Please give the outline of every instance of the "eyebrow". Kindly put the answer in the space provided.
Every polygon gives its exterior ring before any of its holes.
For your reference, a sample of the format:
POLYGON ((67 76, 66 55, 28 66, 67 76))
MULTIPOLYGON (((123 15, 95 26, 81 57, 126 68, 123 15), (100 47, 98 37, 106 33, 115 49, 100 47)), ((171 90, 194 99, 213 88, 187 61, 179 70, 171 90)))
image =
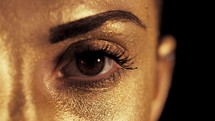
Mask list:
POLYGON ((107 21, 112 20, 128 20, 134 23, 135 23, 145 29, 146 29, 146 27, 139 18, 130 12, 126 11, 116 10, 112 10, 114 11, 109 11, 101 13, 84 18, 74 21, 66 23, 66 24, 59 25, 50 29, 50 35, 49 39, 52 44, 57 43, 66 39, 75 37, 79 35, 84 34, 97 28, 107 21))

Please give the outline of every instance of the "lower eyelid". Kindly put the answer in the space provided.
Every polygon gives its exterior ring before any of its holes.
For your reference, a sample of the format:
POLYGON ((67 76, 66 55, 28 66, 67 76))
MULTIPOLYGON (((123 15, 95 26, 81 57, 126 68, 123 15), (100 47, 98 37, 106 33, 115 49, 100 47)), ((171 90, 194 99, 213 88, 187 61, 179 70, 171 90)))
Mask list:
POLYGON ((92 80, 72 78, 71 77, 65 78, 57 78, 60 87, 71 88, 76 90, 76 89, 80 91, 94 91, 94 90, 98 91, 109 89, 116 86, 119 82, 120 78, 122 78, 122 74, 127 73, 125 72, 127 71, 122 68, 117 68, 116 66, 115 70, 113 70, 110 72, 99 77, 102 77, 99 79, 92 79, 92 80))
POLYGON ((74 82, 83 81, 91 81, 104 79, 106 77, 111 73, 114 73, 115 70, 120 68, 118 67, 120 66, 114 65, 112 69, 106 73, 94 76, 91 76, 79 77, 65 76, 61 78, 64 78, 69 81, 76 81, 74 82))

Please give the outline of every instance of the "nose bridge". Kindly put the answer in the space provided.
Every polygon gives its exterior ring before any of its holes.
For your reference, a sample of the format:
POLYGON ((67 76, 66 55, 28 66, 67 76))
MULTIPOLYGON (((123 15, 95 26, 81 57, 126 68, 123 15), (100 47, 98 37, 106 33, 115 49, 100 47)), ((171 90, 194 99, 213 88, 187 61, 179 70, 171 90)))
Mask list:
POLYGON ((24 53, 20 44, 11 39, 9 43, 9 38, 5 35, 1 35, 0 38, 0 91, 0 120, 3 121, 25 121, 27 120, 34 121, 34 111, 34 104, 32 103, 31 96, 31 89, 30 85, 25 77, 25 65, 24 60, 22 56, 24 53))
POLYGON ((22 4, 18 1, 19 5, 15 6, 20 8, 14 8, 6 9, 2 10, 0 6, 0 41, 0 121, 36 121, 36 109, 34 105, 32 93, 31 76, 30 74, 25 72, 28 71, 29 67, 27 64, 29 63, 27 59, 25 59, 26 55, 26 45, 24 44, 26 40, 29 40, 28 36, 29 36, 28 26, 22 22, 25 21, 26 17, 23 13, 22 4))
POLYGON ((0 33, 0 116, 2 121, 8 121, 10 118, 10 105, 9 107, 11 100, 12 102, 12 95, 11 97, 13 90, 13 81, 11 74, 12 74, 11 69, 11 65, 9 59, 10 57, 7 45, 6 46, 5 42, 7 39, 7 38, 6 34, 0 33))
POLYGON ((4 116, 1 116, 1 120, 10 120, 14 121, 17 120, 22 120, 24 121, 23 110, 26 100, 25 101, 25 96, 22 89, 23 89, 23 85, 21 81, 22 79, 22 72, 21 68, 22 64, 22 60, 18 51, 14 48, 14 44, 9 42, 7 35, 5 35, 1 34, 0 47, 1 54, 0 55, 0 63, 1 67, 0 72, 0 81, 1 83, 0 87, 1 89, 0 93, 1 99, 1 104, 0 115, 4 116))
POLYGON ((9 111, 11 120, 25 120, 24 117, 24 108, 26 101, 26 96, 23 91, 23 86, 24 86, 22 81, 23 75, 22 67, 23 63, 22 57, 21 56, 19 44, 14 44, 17 42, 15 42, 11 44, 11 49, 10 58, 13 72, 12 79, 13 82, 12 83, 13 87, 11 96, 12 98, 9 104, 9 111), (15 49, 12 49, 13 47, 15 49))

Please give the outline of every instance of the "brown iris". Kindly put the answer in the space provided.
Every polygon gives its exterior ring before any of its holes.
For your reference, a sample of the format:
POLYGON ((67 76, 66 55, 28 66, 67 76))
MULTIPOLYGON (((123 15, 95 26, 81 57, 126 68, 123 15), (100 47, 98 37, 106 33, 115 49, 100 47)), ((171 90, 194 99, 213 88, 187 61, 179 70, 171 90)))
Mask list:
POLYGON ((84 74, 84 75, 88 75, 91 76, 99 74, 103 69, 105 64, 105 59, 104 54, 103 54, 100 52, 93 52, 88 51, 84 52, 78 55, 76 59, 76 65, 80 72, 84 74))

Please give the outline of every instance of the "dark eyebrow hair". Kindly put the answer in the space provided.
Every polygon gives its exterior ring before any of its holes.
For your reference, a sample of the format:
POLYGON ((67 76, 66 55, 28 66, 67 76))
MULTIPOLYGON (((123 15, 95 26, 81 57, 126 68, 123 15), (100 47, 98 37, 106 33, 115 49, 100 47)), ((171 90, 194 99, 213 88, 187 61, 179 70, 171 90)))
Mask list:
POLYGON ((135 23, 144 28, 146 28, 146 27, 139 18, 130 12, 126 11, 116 10, 112 10, 114 11, 109 11, 101 13, 84 18, 80 19, 79 20, 70 22, 65 24, 59 25, 50 29, 50 38, 49 38, 51 43, 57 43, 66 39, 71 38, 77 36, 81 34, 84 34, 99 27, 104 23, 109 20, 119 20, 121 19, 128 20, 135 23))

